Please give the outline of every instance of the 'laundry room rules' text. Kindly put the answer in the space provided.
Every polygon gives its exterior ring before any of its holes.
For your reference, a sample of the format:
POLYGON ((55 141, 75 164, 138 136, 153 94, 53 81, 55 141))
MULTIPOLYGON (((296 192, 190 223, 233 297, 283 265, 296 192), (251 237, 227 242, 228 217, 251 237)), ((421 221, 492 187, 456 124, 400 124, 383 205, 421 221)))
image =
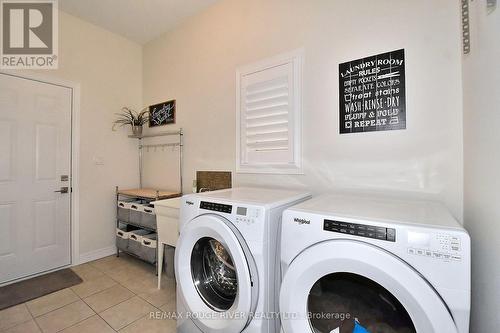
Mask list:
POLYGON ((360 132, 406 129, 405 86, 405 68, 404 49, 343 63, 339 65, 340 129, 340 134, 360 132))

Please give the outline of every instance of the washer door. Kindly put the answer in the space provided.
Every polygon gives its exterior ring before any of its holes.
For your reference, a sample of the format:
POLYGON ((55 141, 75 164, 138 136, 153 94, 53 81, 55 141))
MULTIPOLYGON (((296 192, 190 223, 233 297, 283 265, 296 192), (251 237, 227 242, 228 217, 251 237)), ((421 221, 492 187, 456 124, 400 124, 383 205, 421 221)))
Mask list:
POLYGON ((248 324, 255 309, 258 291, 256 267, 247 245, 239 233, 230 222, 219 216, 208 214, 199 216, 192 220, 184 227, 177 244, 175 259, 175 265, 178 287, 189 313, 185 314, 205 333, 223 332, 228 333, 240 333, 248 324))
POLYGON ((381 332, 456 333, 457 329, 450 313, 438 294, 418 272, 397 257, 378 247, 358 241, 334 240, 320 243, 305 250, 294 259, 286 273, 282 285, 280 296, 280 308, 284 333, 308 333, 353 332, 354 325, 360 325, 370 332, 381 332))

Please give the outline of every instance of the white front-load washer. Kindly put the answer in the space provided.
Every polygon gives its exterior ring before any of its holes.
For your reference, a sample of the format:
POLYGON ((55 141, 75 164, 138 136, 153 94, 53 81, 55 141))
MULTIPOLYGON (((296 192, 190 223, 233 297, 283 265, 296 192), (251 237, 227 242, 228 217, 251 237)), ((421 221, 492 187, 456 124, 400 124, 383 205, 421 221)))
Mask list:
POLYGON ((470 239, 468 234, 443 206, 437 203, 361 196, 325 195, 305 202, 286 210, 283 215, 281 260, 283 279, 280 294, 280 308, 284 333, 406 332, 433 333, 468 333, 470 305, 470 239))
POLYGON ((278 305, 280 276, 279 271, 279 235, 283 209, 310 198, 309 193, 285 190, 277 190, 253 188, 236 188, 225 190, 188 195, 181 199, 180 226, 180 236, 177 243, 175 255, 175 266, 177 285, 177 333, 274 333, 279 331, 278 305))

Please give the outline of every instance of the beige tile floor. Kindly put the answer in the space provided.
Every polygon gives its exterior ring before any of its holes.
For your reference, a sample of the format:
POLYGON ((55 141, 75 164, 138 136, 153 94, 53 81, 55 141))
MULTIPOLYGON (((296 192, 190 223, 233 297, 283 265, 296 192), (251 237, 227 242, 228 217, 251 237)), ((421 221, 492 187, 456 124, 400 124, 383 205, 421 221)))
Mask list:
POLYGON ((153 312, 175 312, 175 281, 163 275, 162 280, 162 289, 158 290, 154 267, 125 254, 121 254, 119 258, 112 256, 78 266, 72 268, 84 281, 80 284, 4 310, 0 312, 0 333, 53 333, 57 332, 68 333, 111 333, 116 332, 139 333, 174 333, 176 327, 174 319, 151 319, 153 312))

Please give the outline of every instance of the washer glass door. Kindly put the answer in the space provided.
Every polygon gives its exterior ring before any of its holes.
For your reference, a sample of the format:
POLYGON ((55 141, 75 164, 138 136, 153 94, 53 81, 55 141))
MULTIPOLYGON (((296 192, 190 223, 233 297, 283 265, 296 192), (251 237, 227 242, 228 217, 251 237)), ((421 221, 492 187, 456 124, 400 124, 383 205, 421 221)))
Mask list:
POLYGON ((222 243, 215 239, 210 237, 205 237, 198 240, 193 249, 191 256, 191 268, 193 281, 198 293, 205 303, 211 308, 216 311, 228 311, 234 303, 237 296, 238 286, 237 276, 233 260, 229 252, 222 243))
POLYGON ((180 315, 191 320, 202 332, 219 333, 241 333, 249 323, 255 310, 258 298, 258 282, 256 266, 247 244, 241 234, 232 223, 221 216, 213 214, 205 214, 196 217, 187 223, 181 231, 175 254, 175 264, 177 287, 179 296, 178 301, 183 303, 186 313, 180 315))
POLYGON ((355 325, 359 325, 371 332, 415 333, 416 330, 408 313, 402 304, 386 289, 379 284, 363 276, 350 273, 333 273, 322 277, 314 284, 309 293, 308 302, 308 311, 310 323, 315 333, 346 332, 350 333, 354 331, 355 325))

